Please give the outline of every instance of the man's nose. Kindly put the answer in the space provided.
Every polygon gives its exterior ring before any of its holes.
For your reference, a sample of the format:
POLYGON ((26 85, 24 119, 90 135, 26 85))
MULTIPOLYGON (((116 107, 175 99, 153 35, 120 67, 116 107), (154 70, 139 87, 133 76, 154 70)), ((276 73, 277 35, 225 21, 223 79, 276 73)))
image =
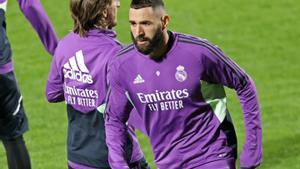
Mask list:
POLYGON ((137 27, 136 32, 137 36, 144 35, 144 31, 142 26, 141 25, 137 25, 137 27))

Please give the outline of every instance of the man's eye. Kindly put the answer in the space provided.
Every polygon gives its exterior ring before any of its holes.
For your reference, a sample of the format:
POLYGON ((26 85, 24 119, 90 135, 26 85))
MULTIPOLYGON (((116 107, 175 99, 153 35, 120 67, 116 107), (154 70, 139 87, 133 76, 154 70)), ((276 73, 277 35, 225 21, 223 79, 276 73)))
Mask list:
POLYGON ((151 24, 150 22, 146 22, 144 23, 143 24, 143 25, 148 26, 152 25, 151 24))

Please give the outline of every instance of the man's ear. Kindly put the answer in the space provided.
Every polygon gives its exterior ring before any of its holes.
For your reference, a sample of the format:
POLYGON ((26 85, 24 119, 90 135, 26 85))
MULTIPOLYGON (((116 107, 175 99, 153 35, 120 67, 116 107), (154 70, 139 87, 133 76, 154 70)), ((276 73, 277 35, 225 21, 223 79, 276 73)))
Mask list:
POLYGON ((169 23, 169 19, 170 19, 168 15, 165 15, 161 17, 162 26, 162 30, 168 29, 167 28, 169 23))
POLYGON ((108 14, 108 9, 106 7, 102 12, 103 17, 106 18, 107 18, 108 14))

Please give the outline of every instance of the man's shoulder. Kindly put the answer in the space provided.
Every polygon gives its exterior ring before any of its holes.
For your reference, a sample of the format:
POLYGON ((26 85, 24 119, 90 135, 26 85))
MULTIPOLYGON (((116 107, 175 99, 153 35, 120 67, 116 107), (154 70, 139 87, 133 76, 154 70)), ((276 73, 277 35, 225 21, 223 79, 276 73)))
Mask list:
POLYGON ((135 55, 136 55, 136 51, 134 45, 135 44, 128 44, 130 45, 123 46, 122 49, 119 50, 117 54, 116 59, 117 60, 120 62, 123 62, 131 58, 135 55))
POLYGON ((208 40, 204 38, 199 37, 187 34, 179 33, 177 33, 178 41, 181 45, 183 45, 197 49, 202 50, 200 51, 207 50, 211 50, 215 51, 216 50, 220 50, 218 46, 212 43, 208 40))
POLYGON ((118 51, 115 58, 111 61, 111 65, 118 67, 119 67, 125 63, 131 62, 129 63, 135 64, 132 62, 135 57, 136 59, 135 54, 136 56, 136 51, 134 47, 134 44, 128 44, 130 45, 123 46, 123 48, 118 51))
POLYGON ((132 43, 133 44, 125 45, 122 47, 122 50, 121 48, 117 54, 118 59, 119 58, 123 58, 128 57, 134 54, 135 52, 134 44, 132 43))
POLYGON ((70 44, 70 42, 72 42, 75 38, 76 34, 72 32, 69 32, 69 33, 59 40, 57 48, 64 45, 65 44, 70 44))
POLYGON ((75 45, 71 45, 75 43, 74 42, 76 34, 75 34, 72 32, 69 33, 61 39, 59 41, 55 49, 54 55, 53 59, 57 62, 60 62, 71 56, 69 56, 70 52, 74 50, 73 49, 75 45))
POLYGON ((208 40, 203 38, 188 34, 180 33, 176 33, 177 37, 178 37, 178 41, 184 43, 197 45, 207 43, 211 43, 208 40))
POLYGON ((56 50, 56 52, 62 51, 64 52, 69 50, 72 51, 84 46, 94 46, 98 48, 99 49, 106 51, 115 50, 117 51, 121 49, 122 48, 122 44, 121 44, 113 39, 114 38, 108 38, 104 36, 92 37, 81 37, 77 34, 73 32, 70 32, 59 41, 56 50))

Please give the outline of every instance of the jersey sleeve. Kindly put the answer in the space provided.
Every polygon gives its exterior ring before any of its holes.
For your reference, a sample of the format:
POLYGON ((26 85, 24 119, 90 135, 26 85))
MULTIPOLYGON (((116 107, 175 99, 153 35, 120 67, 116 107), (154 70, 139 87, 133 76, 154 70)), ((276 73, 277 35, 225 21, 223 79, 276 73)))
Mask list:
POLYGON ((127 164, 126 157, 125 147, 126 141, 126 137, 128 130, 126 123, 129 117, 130 112, 132 108, 132 106, 125 94, 126 90, 121 84, 120 81, 121 81, 118 72, 119 72, 115 65, 116 64, 112 64, 109 69, 108 77, 109 81, 110 89, 108 93, 108 101, 105 116, 106 140, 109 152, 109 161, 111 168, 116 169, 129 169, 128 162, 127 164))
POLYGON ((1 10, 6 11, 7 7, 7 0, 0 0, 0 9, 3 9, 1 10))
POLYGON ((141 132, 146 135, 148 135, 148 133, 145 127, 144 122, 140 115, 138 113, 136 109, 134 108, 133 108, 130 114, 130 116, 128 120, 128 125, 134 128, 134 129, 138 129, 141 132))
POLYGON ((51 67, 49 73, 47 82, 46 87, 46 96, 48 101, 51 102, 59 102, 64 101, 64 97, 63 82, 64 84, 63 76, 57 65, 56 58, 59 57, 59 56, 56 51, 52 60, 51 67))
POLYGON ((243 110, 244 114, 244 120, 246 135, 245 142, 242 153, 240 157, 241 167, 246 167, 246 168, 258 166, 262 160, 262 135, 261 120, 260 109, 256 90, 255 85, 253 81, 249 75, 244 72, 237 64, 228 57, 218 48, 214 46, 209 46, 202 55, 202 62, 204 66, 204 79, 207 81, 224 85, 235 90, 237 94, 243 110))
POLYGON ((37 33, 38 33, 39 37, 45 48, 53 57, 55 49, 56 48, 58 43, 58 39, 51 23, 41 4, 39 0, 18 0, 19 5, 21 10, 25 16, 31 24, 37 33))

